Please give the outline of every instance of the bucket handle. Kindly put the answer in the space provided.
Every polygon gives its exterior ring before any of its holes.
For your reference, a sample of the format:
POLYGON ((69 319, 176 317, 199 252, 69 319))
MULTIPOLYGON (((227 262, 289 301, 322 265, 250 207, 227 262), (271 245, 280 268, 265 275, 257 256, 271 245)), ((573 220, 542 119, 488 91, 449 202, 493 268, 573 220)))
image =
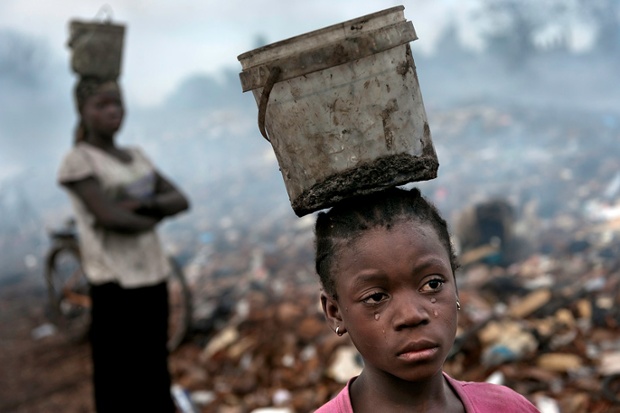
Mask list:
MULTIPOLYGON (((103 5, 95 15, 94 20, 99 19, 103 14, 102 23, 108 24, 112 24, 113 11, 112 7, 107 3, 103 5)), ((72 33, 70 37, 67 42, 67 47, 73 48, 75 40, 75 33, 72 33)), ((86 39, 85 42, 89 42, 93 35, 93 32, 91 32, 86 39)))
POLYGON ((101 6, 101 7, 95 16, 95 20, 96 19, 101 15, 105 15, 103 19, 102 19, 104 23, 111 23, 111 22, 113 15, 113 11, 112 7, 108 4, 107 3, 101 6))
POLYGON ((271 70, 263 88, 259 105, 258 122, 259 129, 263 137, 269 142, 271 142, 267 135, 265 127, 265 120, 267 105, 269 101, 270 94, 274 85, 277 81, 281 72, 281 68, 279 66, 275 66, 270 69, 271 70))

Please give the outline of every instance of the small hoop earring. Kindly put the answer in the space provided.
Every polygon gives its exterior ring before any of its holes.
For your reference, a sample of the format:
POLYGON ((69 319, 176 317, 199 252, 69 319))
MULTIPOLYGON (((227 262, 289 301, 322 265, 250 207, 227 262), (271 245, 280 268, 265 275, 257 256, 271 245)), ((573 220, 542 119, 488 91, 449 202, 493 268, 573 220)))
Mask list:
POLYGON ((338 325, 335 330, 335 332, 338 336, 342 336, 343 334, 344 333, 340 332, 340 328, 338 325))
POLYGON ((459 300, 457 298, 456 303, 458 312, 459 311, 461 310, 461 305, 459 300))

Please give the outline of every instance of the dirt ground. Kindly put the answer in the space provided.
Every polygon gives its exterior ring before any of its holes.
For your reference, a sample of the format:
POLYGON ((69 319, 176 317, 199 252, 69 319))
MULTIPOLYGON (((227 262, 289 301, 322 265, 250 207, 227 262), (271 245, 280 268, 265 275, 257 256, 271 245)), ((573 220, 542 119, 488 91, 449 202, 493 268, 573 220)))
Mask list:
MULTIPOLYGON (((91 379, 90 348, 87 342, 71 342, 59 332, 35 339, 37 331, 44 331, 49 320, 46 315, 46 293, 40 280, 33 274, 17 281, 4 283, 0 287, 0 413, 94 413, 91 379)), ((184 349, 177 349, 182 353, 184 349)))
POLYGON ((71 343, 60 334, 52 334, 36 339, 33 335, 37 328, 49 322, 46 316, 46 296, 42 283, 32 274, 23 279, 0 286, 0 367, 0 411, 7 413, 27 413, 82 412, 86 413, 94 411, 91 394, 92 390, 91 381, 90 349, 87 343, 71 343))

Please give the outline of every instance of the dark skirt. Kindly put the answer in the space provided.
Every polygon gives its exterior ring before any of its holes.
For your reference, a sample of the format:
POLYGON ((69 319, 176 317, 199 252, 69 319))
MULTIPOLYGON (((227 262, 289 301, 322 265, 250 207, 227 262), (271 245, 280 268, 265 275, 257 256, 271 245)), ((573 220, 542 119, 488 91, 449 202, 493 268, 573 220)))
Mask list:
POLYGON ((170 413, 176 411, 170 392, 171 381, 168 366, 167 334, 168 324, 168 302, 167 285, 165 282, 152 286, 127 289, 115 283, 108 283, 101 285, 91 285, 92 309, 92 318, 90 336, 92 350, 94 394, 97 413, 120 412, 155 412, 170 413))

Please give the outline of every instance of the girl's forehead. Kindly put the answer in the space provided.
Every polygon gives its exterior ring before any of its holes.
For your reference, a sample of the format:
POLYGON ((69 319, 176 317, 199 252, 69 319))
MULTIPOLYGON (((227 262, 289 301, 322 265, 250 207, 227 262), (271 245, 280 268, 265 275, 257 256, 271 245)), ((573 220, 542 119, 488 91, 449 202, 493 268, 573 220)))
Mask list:
POLYGON ((97 88, 96 93, 102 93, 113 92, 120 93, 120 89, 119 84, 113 81, 109 81, 102 84, 97 88))
POLYGON ((102 84, 97 87, 86 94, 86 98, 88 99, 96 97, 107 96, 120 96, 120 88, 116 82, 111 81, 102 84))
POLYGON ((105 91, 101 91, 95 94, 95 96, 102 97, 119 97, 120 95, 120 91, 116 90, 103 90, 105 91))
POLYGON ((370 276, 374 277, 380 274, 386 279, 399 280, 413 280, 409 276, 420 276, 431 270, 447 275, 452 273, 449 253, 441 241, 439 235, 432 225, 425 223, 415 223, 404 221, 389 228, 381 227, 365 230, 364 234, 347 244, 341 244, 334 263, 332 274, 337 289, 343 287, 347 289, 356 284, 360 280, 370 276))
POLYGON ((108 99, 117 100, 121 98, 121 96, 120 91, 116 90, 105 90, 101 91, 98 91, 87 98, 87 100, 92 102, 110 100, 108 99))
POLYGON ((396 238, 401 242, 406 242, 410 247, 417 248, 421 247, 428 248, 441 249, 443 253, 445 249, 436 230, 431 224, 409 219, 401 219, 388 227, 380 225, 366 229, 358 233, 356 236, 342 242, 339 246, 336 261, 344 259, 348 260, 352 259, 356 260, 360 258, 360 254, 364 254, 373 253, 374 249, 385 243, 392 245, 396 238))
POLYGON ((428 236, 433 234, 439 239, 439 235, 431 223, 408 217, 404 217, 394 220, 390 225, 383 225, 379 224, 360 231, 357 235, 350 239, 350 243, 353 244, 366 241, 371 238, 376 239, 388 238, 396 234, 407 234, 411 236, 428 236))

